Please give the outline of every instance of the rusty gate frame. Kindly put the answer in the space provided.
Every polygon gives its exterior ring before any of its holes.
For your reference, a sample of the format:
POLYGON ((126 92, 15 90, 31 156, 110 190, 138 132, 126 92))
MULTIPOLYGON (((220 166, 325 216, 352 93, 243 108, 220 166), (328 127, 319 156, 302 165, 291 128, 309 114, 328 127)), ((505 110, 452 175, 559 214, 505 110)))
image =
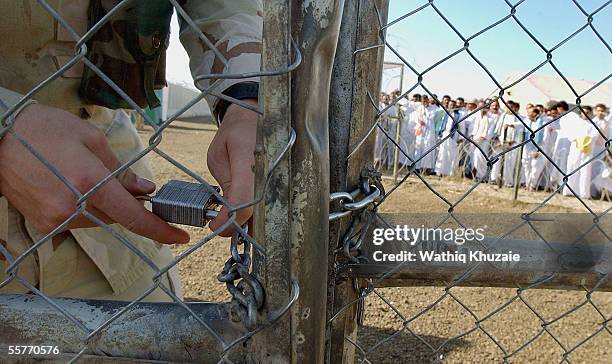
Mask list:
MULTIPOLYGON (((340 35, 342 40, 337 50, 334 67, 330 97, 330 147, 331 187, 332 191, 350 191, 358 184, 362 169, 372 162, 374 143, 374 132, 370 136, 349 160, 348 156, 369 132, 375 121, 375 109, 372 104, 371 97, 377 98, 380 87, 385 47, 381 46, 384 35, 379 33, 380 24, 386 24, 388 13, 388 0, 345 0, 343 17, 340 35)), ((326 359, 327 363, 353 363, 355 355, 355 346, 347 342, 346 337, 355 339, 357 334, 357 305, 353 305, 330 322, 331 318, 341 309, 355 300, 358 294, 357 288, 352 279, 339 276, 337 271, 339 255, 338 250, 342 233, 348 227, 348 219, 334 221, 330 225, 330 232, 328 258, 328 304, 326 317, 328 321, 326 359)))
POLYGON ((134 362, 211 362, 220 360, 263 362, 322 362, 324 357, 326 293, 327 271, 320 264, 327 261, 329 180, 328 97, 332 68, 342 13, 343 0, 264 0, 264 39, 261 70, 284 69, 289 64, 302 65, 291 73, 261 77, 260 102, 264 112, 259 119, 256 152, 256 195, 265 201, 254 206, 254 235, 266 250, 266 259, 254 252, 253 271, 266 290, 265 306, 260 310, 258 328, 250 333, 236 320, 230 303, 186 303, 187 307, 212 326, 220 336, 230 338, 241 337, 232 343, 232 350, 228 353, 198 324, 191 313, 174 303, 138 303, 52 298, 56 305, 51 305, 44 298, 31 295, 0 295, 0 358, 4 361, 21 361, 25 357, 9 357, 6 347, 18 344, 60 346, 61 354, 53 356, 37 356, 37 360, 49 362, 65 362, 81 351, 87 335, 54 306, 64 308, 74 315, 97 327, 119 314, 124 316, 90 340, 91 350, 80 358, 101 363, 134 362))

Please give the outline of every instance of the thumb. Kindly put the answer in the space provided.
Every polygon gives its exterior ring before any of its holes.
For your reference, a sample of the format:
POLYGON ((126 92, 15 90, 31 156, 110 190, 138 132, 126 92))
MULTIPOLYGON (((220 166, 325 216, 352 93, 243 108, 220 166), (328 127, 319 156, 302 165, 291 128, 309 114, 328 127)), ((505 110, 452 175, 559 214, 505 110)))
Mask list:
POLYGON ((128 169, 118 175, 117 174, 117 179, 126 190, 135 196, 142 195, 146 195, 154 192, 156 188, 155 184, 151 181, 145 178, 136 175, 131 169, 128 169))
MULTIPOLYGON (((234 184, 226 190, 225 196, 224 196, 231 205, 233 207, 246 203, 251 202, 253 198, 253 186, 251 182, 246 184, 234 184)), ((210 222, 209 226, 211 230, 215 231, 228 221, 230 213, 230 207, 223 205, 217 217, 210 222)), ((236 211, 235 212, 235 222, 239 225, 244 225, 251 217, 253 213, 253 207, 249 206, 236 211)), ((232 224, 219 234, 220 236, 227 237, 232 236, 235 226, 232 224)))
MULTIPOLYGON (((241 158, 240 153, 235 153, 230 158, 233 162, 231 166, 231 182, 222 185, 224 193, 224 197, 233 208, 252 201, 254 197, 254 174, 252 170, 252 162, 246 152, 241 158)), ((229 218, 230 207, 224 205, 220 211, 218 216, 210 223, 210 228, 214 231, 220 228, 229 218)), ((248 221, 251 217, 253 212, 253 207, 249 206, 235 211, 235 221, 238 225, 242 225, 248 221)), ((231 225, 219 235, 227 237, 231 235, 235 228, 231 225)))

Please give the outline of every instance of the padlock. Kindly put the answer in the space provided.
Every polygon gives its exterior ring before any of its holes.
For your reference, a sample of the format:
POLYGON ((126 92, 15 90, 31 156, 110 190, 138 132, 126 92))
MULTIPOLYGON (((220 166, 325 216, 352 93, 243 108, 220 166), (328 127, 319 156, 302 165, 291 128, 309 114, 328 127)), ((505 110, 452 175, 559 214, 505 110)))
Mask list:
POLYGON ((218 216, 216 209, 220 203, 210 188, 215 189, 218 193, 220 190, 218 187, 201 184, 175 180, 171 180, 160 188, 158 192, 153 196, 144 196, 138 197, 138 199, 150 201, 152 205, 152 212, 165 221, 182 225, 186 225, 200 227, 205 227, 208 222, 218 216))

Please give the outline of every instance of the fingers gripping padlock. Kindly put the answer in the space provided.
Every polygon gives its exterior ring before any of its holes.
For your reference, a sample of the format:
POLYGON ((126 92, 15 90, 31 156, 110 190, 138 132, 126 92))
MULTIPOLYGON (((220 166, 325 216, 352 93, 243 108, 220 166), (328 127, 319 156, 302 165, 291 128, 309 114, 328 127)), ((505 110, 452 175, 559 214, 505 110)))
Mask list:
MULTIPOLYGON (((200 227, 205 227, 208 222, 217 216, 220 202, 214 194, 213 189, 219 192, 219 188, 208 185, 172 180, 160 188, 155 196, 146 196, 137 198, 151 202, 153 212, 167 222, 200 227)), ((236 231, 231 240, 230 248, 231 256, 218 276, 218 280, 225 283, 236 305, 243 307, 245 311, 244 315, 237 315, 244 318, 246 327, 250 330, 255 329, 257 322, 257 310, 263 306, 264 292, 261 284, 250 271, 251 265, 251 243, 240 232, 236 231), (238 245, 243 245, 243 253, 239 252, 238 245)), ((248 230, 246 224, 243 228, 244 234, 248 230)))
POLYGON ((216 217, 218 213, 215 209, 219 206, 219 202, 212 190, 221 191, 218 187, 201 184, 175 180, 171 180, 166 184, 161 187, 155 196, 147 196, 139 197, 139 199, 150 201, 152 205, 152 212, 165 221, 178 224, 200 227, 205 227, 208 222, 216 217))

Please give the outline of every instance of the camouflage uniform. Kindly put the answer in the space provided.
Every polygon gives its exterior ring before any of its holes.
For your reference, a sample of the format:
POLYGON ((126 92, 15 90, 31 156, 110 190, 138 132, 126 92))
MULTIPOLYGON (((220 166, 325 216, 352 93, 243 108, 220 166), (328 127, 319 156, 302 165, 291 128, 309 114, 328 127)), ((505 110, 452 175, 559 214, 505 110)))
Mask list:
MULTIPOLYGON (((151 285, 152 270, 139 258, 101 228, 71 230, 56 236, 19 264, 19 275, 50 295, 107 299, 133 299, 151 285)), ((88 43, 88 58, 108 75, 140 106, 155 106, 157 101, 152 90, 164 86, 164 51, 167 44, 170 14, 172 10, 165 1, 138 0, 135 7, 119 11, 109 24, 102 27, 88 43)), ((34 0, 0 0, 0 11, 3 15, 0 31, 5 36, 0 47, 0 100, 9 107, 18 102, 25 94, 67 62, 74 56, 75 41, 65 29, 34 0)), ((260 0, 181 0, 180 4, 226 59, 227 65, 199 39, 198 33, 186 24, 181 24, 181 40, 190 57, 190 67, 194 78, 203 74, 257 72, 260 66, 262 20, 260 0)), ((34 96, 36 102, 66 110, 103 130, 111 147, 121 162, 125 162, 142 150, 143 146, 126 112, 128 105, 94 74, 89 71, 80 62, 34 96)), ((0 241, 16 258, 42 236, 4 198, 0 198, 0 241)), ((79 35, 83 35, 98 18, 120 1, 112 0, 46 0, 79 35), (96 6, 99 13, 91 13, 96 6)), ((161 268, 172 260, 172 254, 167 247, 137 235, 118 225, 112 226, 161 268)), ((131 167, 135 173, 149 179, 153 177, 148 161, 144 157, 131 167)), ((215 90, 221 93, 244 82, 257 83, 258 79, 222 80, 215 90)), ((163 280, 180 295, 180 284, 176 270, 172 270, 163 280)), ((207 95, 207 100, 215 116, 222 109, 218 99, 207 95)), ((0 292, 25 292, 24 288, 13 281, 0 292)), ((0 284, 5 278, 6 258, 0 254, 0 284)), ((169 300, 163 292, 154 292, 148 300, 169 300)), ((197 84, 202 89, 211 85, 208 80, 197 84)))

